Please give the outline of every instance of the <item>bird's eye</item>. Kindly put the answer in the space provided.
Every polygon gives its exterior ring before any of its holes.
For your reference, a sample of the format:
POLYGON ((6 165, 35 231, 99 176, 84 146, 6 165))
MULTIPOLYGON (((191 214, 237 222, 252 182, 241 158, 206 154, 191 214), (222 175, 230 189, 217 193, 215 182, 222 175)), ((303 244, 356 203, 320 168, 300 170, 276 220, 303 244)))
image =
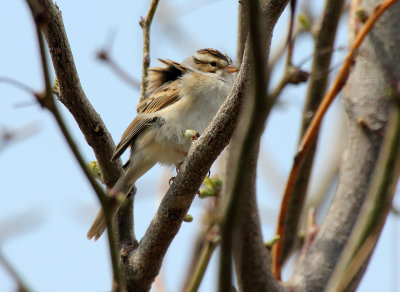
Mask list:
POLYGON ((217 63, 215 62, 210 62, 210 64, 212 67, 216 67, 217 65, 217 63))

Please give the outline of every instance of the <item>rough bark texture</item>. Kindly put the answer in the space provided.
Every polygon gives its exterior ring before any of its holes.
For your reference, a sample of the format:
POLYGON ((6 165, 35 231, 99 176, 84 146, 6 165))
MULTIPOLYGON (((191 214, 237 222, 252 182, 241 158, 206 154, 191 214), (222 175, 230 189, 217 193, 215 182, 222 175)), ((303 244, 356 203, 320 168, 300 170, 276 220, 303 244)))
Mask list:
MULTIPOLYGON (((271 273, 270 262, 270 254, 264 246, 256 197, 256 182, 257 164, 260 141, 268 115, 274 103, 272 100, 264 100, 257 103, 256 98, 265 98, 265 95, 256 94, 257 90, 250 90, 246 95, 246 105, 240 117, 239 127, 231 144, 225 178, 226 186, 224 193, 231 194, 235 178, 240 180, 241 187, 239 191, 240 200, 237 213, 238 220, 234 230, 233 254, 237 281, 240 291, 282 291, 282 287, 271 273), (245 156, 245 165, 237 165, 241 151, 245 156), (251 133, 252 137, 249 144, 243 144, 247 133, 251 133), (238 167, 245 170, 239 178, 234 175, 238 167), (251 122, 249 115, 255 115, 251 122), (252 110, 256 103, 257 111, 252 110), (265 105, 260 107, 260 102, 265 105), (240 150, 245 147, 245 151, 240 150)), ((262 33, 261 41, 262 45, 266 44, 262 58, 257 59, 253 56, 255 62, 262 64, 267 68, 266 63, 268 59, 273 29, 288 1, 262 1, 261 6, 261 19, 266 21, 260 21, 262 33)), ((262 79, 265 88, 258 90, 265 93, 268 82, 262 79)), ((247 3, 243 2, 245 6, 241 8, 241 13, 246 14, 247 3)), ((252 28, 253 24, 244 23, 245 29, 252 28)), ((256 74, 262 76, 261 72, 257 71, 256 74)), ((239 42, 243 37, 241 31, 239 42)), ((245 21, 245 17, 241 16, 242 21, 245 21)), ((237 55, 241 55, 239 48, 237 55)), ((251 45, 257 45, 253 41, 251 45)), ((251 86, 256 85, 253 81, 251 86)))
MULTIPOLYGON (((359 51, 354 68, 347 83, 344 98, 344 103, 349 121, 349 141, 348 146, 343 157, 338 186, 329 210, 319 232, 304 261, 299 266, 292 283, 299 291, 322 291, 327 283, 348 239, 369 189, 381 145, 391 103, 389 96, 393 85, 400 81, 400 57, 399 53, 400 37, 400 6, 398 2, 379 19, 374 28, 364 42, 359 51)), ((369 12, 381 2, 369 0, 362 3, 362 7, 369 12)), ((353 18, 356 14, 351 14, 353 18)))
POLYGON ((38 3, 44 7, 49 19, 48 24, 44 26, 44 30, 49 50, 60 88, 60 100, 69 110, 75 119, 87 142, 92 148, 101 169, 105 184, 110 187, 117 181, 122 172, 121 161, 110 162, 115 146, 111 136, 98 113, 94 109, 87 98, 82 88, 74 61, 72 53, 64 27, 61 12, 50 0, 38 0, 38 3))

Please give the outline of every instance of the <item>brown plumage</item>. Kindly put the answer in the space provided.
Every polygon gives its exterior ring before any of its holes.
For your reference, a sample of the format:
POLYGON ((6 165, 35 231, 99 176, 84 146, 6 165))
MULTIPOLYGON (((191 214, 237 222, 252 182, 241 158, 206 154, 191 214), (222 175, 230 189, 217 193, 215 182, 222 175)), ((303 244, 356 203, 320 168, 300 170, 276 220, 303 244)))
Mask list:
MULTIPOLYGON (((127 148, 131 147, 130 157, 124 168, 124 173, 109 192, 111 196, 121 195, 128 195, 137 180, 157 163, 172 165, 183 161, 192 142, 184 137, 185 130, 192 129, 201 134, 215 115, 228 94, 233 82, 232 73, 237 71, 228 56, 214 49, 205 49, 197 51, 194 55, 179 63, 169 60, 159 59, 166 67, 151 68, 148 79, 149 83, 147 97, 139 106, 138 114, 123 134, 121 140, 117 146, 112 158, 114 160, 120 157, 127 148)), ((102 234, 106 228, 106 224, 102 210, 100 210, 86 236, 97 240, 102 234)), ((114 216, 123 203, 123 200, 116 200, 109 208, 110 215, 114 216)))
POLYGON ((189 70, 191 70, 174 61, 166 59, 157 59, 162 63, 166 65, 166 67, 154 67, 149 69, 148 82, 149 80, 147 91, 147 95, 150 96, 159 88, 169 82, 175 81, 189 70))

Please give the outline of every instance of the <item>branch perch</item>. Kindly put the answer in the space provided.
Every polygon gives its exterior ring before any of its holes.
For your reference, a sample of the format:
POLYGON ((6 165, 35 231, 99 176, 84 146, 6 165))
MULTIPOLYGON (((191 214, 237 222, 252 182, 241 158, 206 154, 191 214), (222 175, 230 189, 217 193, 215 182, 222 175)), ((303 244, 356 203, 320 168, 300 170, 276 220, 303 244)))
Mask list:
POLYGON ((216 117, 199 139, 194 142, 181 169, 163 199, 155 215, 137 249, 133 250, 121 259, 129 263, 128 270, 123 272, 127 277, 127 285, 128 290, 141 291, 148 291, 161 266, 165 254, 170 244, 180 228, 182 221, 186 214, 203 180, 212 164, 228 143, 235 127, 242 101, 242 97, 248 72, 247 65, 243 65, 240 69, 232 90, 230 94, 219 111, 216 117))

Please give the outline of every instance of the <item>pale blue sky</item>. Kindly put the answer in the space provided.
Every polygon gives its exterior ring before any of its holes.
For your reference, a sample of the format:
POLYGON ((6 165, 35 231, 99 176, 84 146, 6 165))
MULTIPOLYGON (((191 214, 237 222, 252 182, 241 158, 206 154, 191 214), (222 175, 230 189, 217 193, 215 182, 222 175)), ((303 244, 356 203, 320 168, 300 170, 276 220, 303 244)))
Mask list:
MULTIPOLYGON (((99 205, 95 196, 83 175, 50 114, 40 108, 29 94, 7 84, 0 83, 0 128, 15 130, 26 126, 39 129, 37 133, 0 151, 0 181, 2 188, 0 199, 0 250, 34 291, 109 291, 111 277, 109 259, 106 242, 103 238, 97 242, 88 241, 85 235, 99 205), (18 234, 6 236, 6 228, 26 224, 28 229, 18 234)), ((83 88, 95 109, 99 112, 115 140, 119 138, 134 116, 139 93, 120 80, 107 66, 95 60, 95 53, 105 45, 110 35, 115 34, 112 55, 137 80, 141 75, 142 32, 138 24, 140 17, 146 14, 150 1, 61 1, 57 2, 63 14, 65 25, 83 88)), ((156 57, 181 61, 198 49, 208 47, 217 48, 235 58, 237 19, 237 1, 211 1, 206 5, 199 5, 200 1, 161 1, 152 27, 151 50, 152 65, 157 65, 156 57)), ((273 112, 263 143, 263 157, 272 155, 278 164, 277 177, 267 176, 261 166, 259 178, 260 208, 264 224, 264 236, 266 240, 273 236, 284 180, 279 176, 288 172, 297 140, 297 132, 305 86, 289 87, 282 96, 285 106, 273 112)), ((34 26, 25 1, 8 1, 0 11, 1 40, 0 53, 0 76, 16 79, 36 90, 43 89, 43 83, 34 26)), ((400 259, 397 246, 399 229, 398 222, 391 217, 359 291, 390 291, 395 291, 392 269, 400 259)), ((190 212, 196 218, 192 223, 184 224, 168 253, 164 263, 164 280, 169 291, 178 291, 185 273, 194 236, 201 226, 201 215, 206 203, 196 198, 190 212)), ((158 166, 139 180, 135 211, 135 226, 138 238, 142 236, 157 207, 161 183, 169 180, 158 166)), ((58 104, 86 160, 93 160, 94 156, 68 111, 58 104)), ((324 150, 331 147, 340 110, 340 102, 334 106, 327 128, 331 130, 322 137, 324 150)), ((216 291, 217 259, 216 253, 208 270, 200 291, 216 291)), ((4 269, 0 266, 0 291, 14 291, 14 283, 4 269)), ((298 48, 294 60, 299 62, 310 56, 312 49, 307 38, 298 48)), ((275 40, 281 40, 285 35, 286 14, 275 31, 275 40)), ((343 28, 338 39, 341 45, 346 45, 346 34, 343 28)), ((341 55, 336 58, 335 64, 341 63, 341 55)))

